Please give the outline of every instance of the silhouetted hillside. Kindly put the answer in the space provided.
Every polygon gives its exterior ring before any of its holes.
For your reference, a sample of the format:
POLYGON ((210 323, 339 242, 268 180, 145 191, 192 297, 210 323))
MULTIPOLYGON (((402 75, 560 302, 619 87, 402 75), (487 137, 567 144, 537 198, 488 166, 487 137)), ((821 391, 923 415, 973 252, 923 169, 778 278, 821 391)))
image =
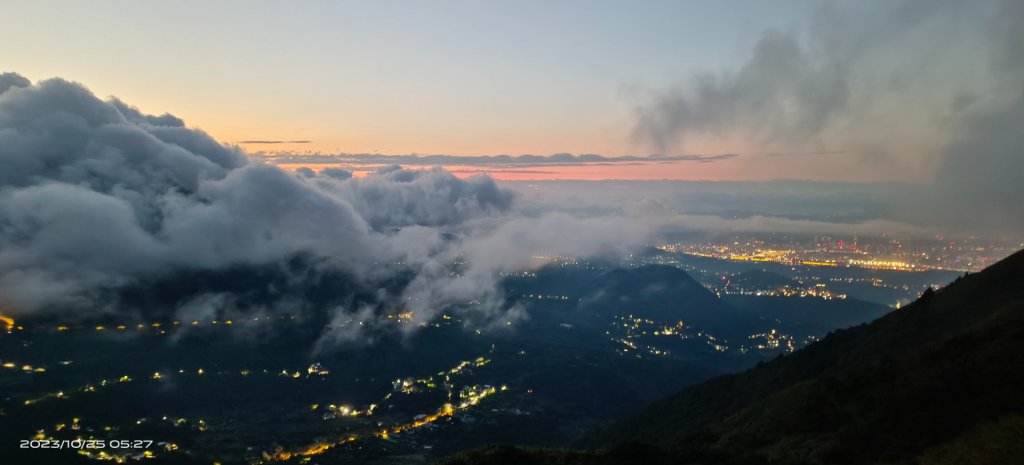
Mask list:
POLYGON ((926 292, 917 302, 870 323, 834 333, 807 348, 736 375, 722 376, 682 391, 587 438, 582 444, 602 451, 582 452, 493 448, 473 451, 446 459, 443 463, 557 463, 561 464, 648 463, 827 464, 890 463, 1015 463, 1024 451, 1024 398, 1020 394, 1024 381, 1024 252, 1019 252, 979 273, 965 277, 936 292, 926 292))
POLYGON ((734 336, 746 336, 753 329, 758 328, 755 319, 743 314, 724 302, 683 271, 675 267, 654 265, 632 269, 617 269, 603 275, 593 281, 583 295, 580 306, 588 315, 607 316, 626 313, 659 321, 683 321, 687 324, 719 335, 734 336))
POLYGON ((770 323, 774 326, 785 327, 787 332, 803 335, 823 335, 838 328, 845 328, 872 321, 893 310, 889 307, 853 298, 837 299, 804 298, 793 296, 771 296, 725 295, 722 300, 746 316, 770 323))

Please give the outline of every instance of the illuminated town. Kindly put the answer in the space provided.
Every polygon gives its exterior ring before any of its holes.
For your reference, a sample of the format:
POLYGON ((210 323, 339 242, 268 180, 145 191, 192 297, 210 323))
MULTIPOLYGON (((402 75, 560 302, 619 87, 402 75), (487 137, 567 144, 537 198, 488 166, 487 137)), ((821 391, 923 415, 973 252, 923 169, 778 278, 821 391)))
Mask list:
MULTIPOLYGON (((393 412, 377 420, 350 424, 352 431, 332 441, 317 440, 309 445, 290 449, 279 446, 264 451, 250 462, 279 461, 322 453, 336 446, 360 440, 387 440, 472 409, 488 397, 509 390, 508 386, 462 382, 462 378, 492 361, 481 355, 427 376, 398 378, 392 382, 392 391, 382 395, 377 402, 358 407, 343 403, 315 403, 306 408, 322 421, 331 422, 374 416, 382 408, 392 411, 397 396, 433 398, 434 393, 443 393, 445 402, 423 414, 409 415, 408 420, 402 421, 393 412)), ((96 395, 116 386, 143 384, 155 387, 161 384, 171 386, 202 378, 227 378, 259 385, 272 378, 311 383, 331 377, 334 373, 319 361, 304 367, 288 367, 280 369, 195 367, 172 369, 133 367, 131 372, 95 379, 77 386, 67 386, 15 400, 25 409, 39 408, 52 402, 66 403, 96 395)), ((127 424, 97 424, 82 414, 36 430, 31 439, 70 448, 71 440, 99 446, 78 448, 77 453, 88 459, 121 463, 155 458, 163 454, 189 453, 189 449, 175 442, 161 441, 146 445, 144 449, 118 449, 113 440, 140 428, 151 429, 162 424, 175 429, 187 429, 194 434, 206 432, 211 426, 206 420, 167 413, 156 418, 140 417, 127 424)), ((2 317, 9 333, 44 335, 48 337, 69 338, 77 334, 102 336, 133 332, 137 334, 167 338, 184 331, 215 330, 228 331, 249 325, 283 324, 295 322, 295 315, 279 315, 275 317, 260 316, 237 320, 212 320, 172 321, 106 325, 59 323, 46 326, 21 326, 9 317, 2 317)), ((0 360, 0 369, 29 376, 43 374, 55 369, 74 366, 74 360, 62 360, 53 367, 5 358, 0 360)), ((399 312, 384 319, 396 325, 408 323, 414 318, 411 312, 399 312)), ((460 321, 446 313, 429 326, 439 329, 460 321)))
POLYGON ((801 235, 751 234, 724 236, 715 239, 664 243, 657 246, 661 251, 743 262, 767 262, 798 266, 855 267, 884 270, 907 271, 947 270, 954 271, 978 271, 1020 248, 1023 244, 1013 243, 1000 244, 975 238, 961 239, 946 239, 942 237, 923 239, 853 236, 847 237, 801 235))
MULTIPOLYGON (((396 395, 412 395, 441 390, 449 400, 429 414, 416 415, 408 421, 377 427, 361 423, 353 425, 357 430, 336 439, 328 441, 319 440, 306 446, 286 450, 282 447, 261 453, 263 458, 249 462, 281 461, 323 453, 334 447, 360 440, 388 439, 397 435, 424 427, 473 408, 486 398, 509 389, 507 386, 460 384, 457 378, 489 363, 490 359, 479 357, 473 360, 463 361, 448 369, 426 377, 400 379, 393 382, 394 390, 382 397, 380 401, 362 408, 333 404, 327 405, 313 404, 308 410, 324 412, 320 418, 324 421, 337 421, 343 418, 372 417, 380 405, 386 405, 396 395)), ((54 424, 52 428, 36 430, 33 440, 60 444, 70 441, 88 441, 103 445, 118 434, 127 433, 132 429, 162 423, 174 428, 184 428, 198 433, 207 431, 209 426, 204 419, 194 419, 173 415, 164 415, 156 419, 143 417, 124 425, 96 425, 79 416, 54 424)), ((88 459, 120 463, 157 457, 159 453, 180 453, 188 452, 177 443, 161 441, 147 446, 144 450, 118 452, 116 448, 83 448, 77 452, 88 459)), ((284 370, 276 374, 268 370, 207 371, 203 369, 181 369, 174 376, 174 382, 180 382, 192 376, 238 376, 251 378, 258 375, 310 380, 330 375, 318 362, 303 370, 284 370)), ((154 371, 150 376, 123 375, 115 379, 105 379, 78 387, 45 394, 22 402, 26 406, 36 406, 48 400, 70 400, 73 393, 87 394, 112 385, 139 382, 166 382, 168 376, 154 371)), ((39 369, 28 369, 30 373, 39 369)))
POLYGON ((673 353, 665 347, 665 340, 682 341, 692 340, 701 342, 716 352, 726 352, 731 349, 742 355, 752 351, 768 352, 792 352, 819 339, 813 335, 797 342, 793 336, 782 333, 775 329, 749 335, 744 342, 730 347, 729 342, 704 331, 692 328, 681 321, 674 323, 662 323, 632 315, 615 317, 610 329, 606 333, 612 342, 618 346, 617 351, 621 354, 640 358, 644 356, 665 357, 673 353))

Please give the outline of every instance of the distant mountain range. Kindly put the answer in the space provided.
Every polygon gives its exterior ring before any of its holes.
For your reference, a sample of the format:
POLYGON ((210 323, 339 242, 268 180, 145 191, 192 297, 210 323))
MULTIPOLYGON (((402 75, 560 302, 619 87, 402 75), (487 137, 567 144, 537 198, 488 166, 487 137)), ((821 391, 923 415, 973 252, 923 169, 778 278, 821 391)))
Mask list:
POLYGON ((759 365, 743 373, 716 377, 657 402, 641 412, 587 435, 574 450, 490 446, 442 459, 441 464, 620 464, 630 463, 749 464, 945 464, 968 463, 997 464, 1019 463, 1024 453, 1024 272, 1024 250, 976 274, 966 276, 937 291, 926 291, 916 302, 867 324, 834 332, 806 348, 759 365))

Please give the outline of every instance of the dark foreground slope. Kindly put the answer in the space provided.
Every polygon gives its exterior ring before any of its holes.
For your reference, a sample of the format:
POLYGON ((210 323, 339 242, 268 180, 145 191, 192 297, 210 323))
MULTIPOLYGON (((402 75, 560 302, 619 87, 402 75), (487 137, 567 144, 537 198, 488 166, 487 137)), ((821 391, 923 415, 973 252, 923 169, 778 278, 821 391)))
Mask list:
POLYGON ((468 452, 442 461, 447 464, 482 463, 668 463, 806 464, 915 463, 1016 463, 1024 454, 1024 318, 1024 252, 1019 252, 983 271, 960 280, 872 323, 837 332, 803 350, 760 365, 744 373, 719 377, 685 390, 656 403, 644 411, 591 435, 583 444, 600 452, 520 449, 497 447, 468 452))

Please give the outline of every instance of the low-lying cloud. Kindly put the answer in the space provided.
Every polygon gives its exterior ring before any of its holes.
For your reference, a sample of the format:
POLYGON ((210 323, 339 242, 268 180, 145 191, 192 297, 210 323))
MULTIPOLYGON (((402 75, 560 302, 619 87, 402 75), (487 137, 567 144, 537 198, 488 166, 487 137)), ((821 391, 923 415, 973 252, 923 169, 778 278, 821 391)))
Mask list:
MULTIPOLYGON (((499 272, 530 266, 529 257, 536 252, 593 256, 620 253, 650 238, 645 227, 558 213, 526 216, 514 210, 515 194, 484 175, 461 179, 442 169, 408 170, 396 165, 384 167, 361 179, 339 169, 292 172, 252 160, 238 148, 223 145, 171 115, 149 116, 118 100, 101 101, 80 85, 55 78, 35 84, 17 75, 5 74, 0 102, 0 306, 17 314, 51 314, 87 318, 109 314, 143 318, 148 311, 170 311, 181 317, 209 317, 240 312, 302 311, 325 323, 357 319, 369 321, 384 311, 412 310, 418 321, 429 321, 443 311, 461 312, 480 324, 519 318, 523 310, 507 302, 498 284, 499 272), (162 288, 183 290, 168 297, 162 288), (151 309, 154 304, 169 304, 169 309, 151 309)), ((325 330, 321 343, 357 340, 359 335, 337 327, 325 330)))
MULTIPOLYGON (((239 315, 298 314, 322 327, 317 349, 364 341, 385 312, 412 310, 415 324, 430 321, 443 312, 454 312, 479 325, 502 324, 525 317, 524 308, 503 294, 500 275, 538 266, 536 255, 619 258, 670 233, 682 230, 924 234, 925 229, 886 219, 872 207, 840 222, 786 216, 809 194, 818 198, 825 213, 853 202, 871 204, 902 191, 898 186, 840 186, 825 190, 813 183, 749 184, 711 183, 694 190, 679 183, 553 183, 542 188, 529 184, 500 184, 484 174, 462 179, 442 168, 412 169, 385 163, 363 178, 341 168, 287 170, 253 159, 237 147, 222 144, 172 115, 147 115, 119 100, 100 100, 82 86, 57 78, 33 84, 19 75, 0 74, 0 307, 7 313, 87 319, 115 315, 121 321, 171 315, 180 318, 228 318, 239 315), (718 195, 777 215, 714 212, 705 195, 718 195)), ((564 156, 545 157, 546 163, 592 163, 596 157, 564 156)))

